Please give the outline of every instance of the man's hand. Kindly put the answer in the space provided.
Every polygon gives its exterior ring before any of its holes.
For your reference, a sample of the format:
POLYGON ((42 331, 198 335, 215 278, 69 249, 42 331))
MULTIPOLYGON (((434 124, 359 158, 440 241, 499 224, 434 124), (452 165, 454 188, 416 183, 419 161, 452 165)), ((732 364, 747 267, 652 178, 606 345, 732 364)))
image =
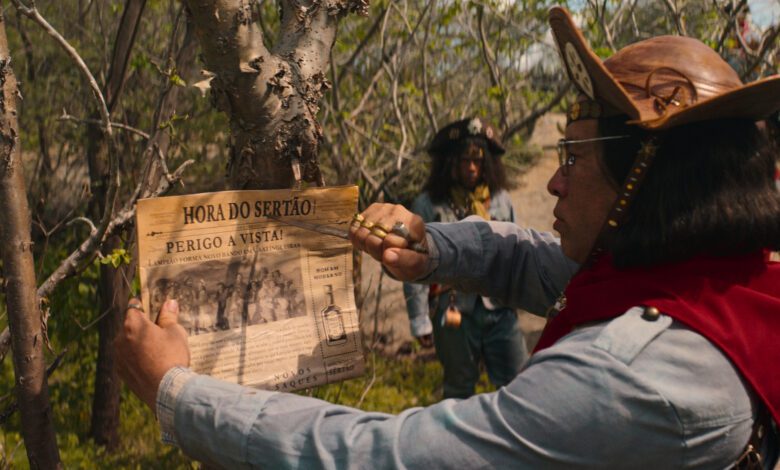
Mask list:
POLYGON ((156 396, 161 381, 166 372, 175 366, 188 366, 190 359, 186 330, 177 323, 179 309, 177 300, 167 300, 161 310, 156 324, 150 321, 145 313, 135 307, 139 304, 138 299, 131 299, 126 315, 123 329, 114 341, 117 358, 119 374, 130 389, 136 395, 154 411, 156 410, 156 396))
POLYGON ((410 239, 426 246, 426 239, 425 224, 420 217, 410 212, 400 205, 374 203, 361 214, 363 220, 359 223, 355 220, 350 228, 350 240, 356 248, 366 252, 375 259, 379 261, 398 279, 402 281, 411 281, 419 279, 429 274, 431 267, 429 255, 409 249, 409 241, 396 233, 392 233, 393 227, 397 224, 402 224, 408 231, 410 239))

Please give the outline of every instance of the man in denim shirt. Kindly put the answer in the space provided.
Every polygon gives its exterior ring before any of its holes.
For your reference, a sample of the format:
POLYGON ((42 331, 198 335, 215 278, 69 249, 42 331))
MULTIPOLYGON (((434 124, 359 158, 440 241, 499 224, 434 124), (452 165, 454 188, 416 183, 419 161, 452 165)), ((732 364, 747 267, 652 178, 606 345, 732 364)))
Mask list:
POLYGON ((129 387, 157 412, 166 441, 177 443, 190 456, 228 468, 729 468, 763 454, 766 469, 775 463, 778 444, 771 420, 780 420, 780 264, 768 261, 768 250, 780 250, 780 196, 770 175, 779 143, 768 139, 765 124, 756 125, 780 107, 780 76, 746 86, 714 51, 694 39, 679 37, 651 38, 626 47, 604 62, 591 51, 566 10, 553 7, 549 18, 568 73, 580 92, 559 148, 560 165, 547 187, 558 199, 554 212, 559 239, 504 223, 470 219, 452 224, 428 224, 399 206, 373 205, 362 214, 365 219, 385 224, 404 223, 412 239, 427 243, 428 255, 406 249, 410 240, 393 234, 380 238, 355 225, 351 242, 377 259, 398 279, 445 283, 542 314, 562 289, 536 351, 516 379, 495 392, 404 411, 397 416, 366 412, 296 395, 248 389, 189 372, 185 331, 176 324, 177 305, 166 302, 157 326, 131 307, 118 343, 121 372, 129 387))
MULTIPOLYGON (((446 285, 404 283, 404 291, 412 333, 423 346, 431 346, 435 341, 436 354, 444 369, 443 398, 466 398, 473 395, 480 372, 480 363, 484 362, 489 379, 497 387, 506 385, 517 375, 528 356, 524 339, 515 310, 473 293, 459 291, 446 285)), ((431 172, 421 194, 414 201, 411 210, 426 222, 455 222, 473 214, 487 220, 515 222, 514 211, 507 190, 506 176, 501 157, 505 150, 492 126, 482 119, 476 117, 450 123, 437 132, 428 149, 432 162, 431 172)))

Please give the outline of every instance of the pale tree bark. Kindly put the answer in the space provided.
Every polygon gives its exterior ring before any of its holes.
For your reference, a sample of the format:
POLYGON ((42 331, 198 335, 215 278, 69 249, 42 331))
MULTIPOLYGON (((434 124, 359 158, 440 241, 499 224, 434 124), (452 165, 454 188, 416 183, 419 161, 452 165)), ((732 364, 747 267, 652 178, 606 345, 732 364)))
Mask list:
POLYGON ((21 150, 18 139, 17 100, 19 93, 17 83, 10 65, 10 57, 6 35, 4 17, 0 15, 0 82, 2 86, 0 101, 0 213, 4 214, 4 220, 0 227, 0 249, 2 253, 4 275, 6 279, 6 301, 12 341, 17 401, 21 415, 22 431, 30 467, 38 469, 61 468, 60 456, 57 449, 46 377, 46 368, 44 354, 45 328, 37 294, 30 232, 31 226, 26 187, 22 171, 21 150))
MULTIPOLYGON (((29 17, 44 28, 67 52, 87 77, 99 103, 99 119, 86 119, 102 126, 93 135, 91 141, 99 144, 91 157, 98 162, 90 166, 96 181, 94 199, 103 203, 93 206, 93 216, 101 218, 97 228, 89 219, 78 218, 88 222, 92 229, 89 237, 63 261, 37 290, 37 299, 48 297, 59 282, 79 272, 100 248, 111 249, 119 234, 126 229, 135 212, 135 201, 140 196, 155 197, 167 191, 178 181, 182 172, 192 161, 187 161, 171 173, 163 162, 169 141, 157 124, 162 119, 169 119, 171 114, 160 109, 169 106, 175 108, 176 100, 166 99, 177 94, 171 87, 168 77, 164 77, 168 90, 162 90, 152 135, 143 133, 149 141, 149 150, 143 154, 150 162, 144 168, 142 180, 122 209, 117 211, 114 204, 118 185, 116 162, 116 152, 110 130, 115 125, 109 121, 110 110, 114 107, 121 92, 130 51, 145 1, 140 0, 128 0, 128 6, 119 29, 111 64, 111 72, 105 87, 105 99, 96 82, 79 55, 56 30, 52 28, 34 7, 30 8, 15 0, 18 11, 29 17)), ((100 346, 101 355, 96 382, 96 402, 102 404, 93 408, 93 435, 98 442, 110 445, 118 442, 118 413, 119 381, 113 369, 113 352, 111 341, 121 321, 121 316, 128 297, 130 280, 134 276, 131 270, 123 273, 111 272, 107 285, 119 285, 118 289, 106 289, 109 307, 115 314, 102 316, 100 346)), ((14 334, 7 329, 0 334, 0 361, 5 356, 14 334)), ((40 340, 45 338, 46 311, 38 314, 42 325, 40 340)), ((194 56, 194 47, 188 46, 189 54, 184 62, 191 63, 194 56)), ((14 402, 8 409, 10 413, 22 407, 14 402)), ((45 437, 46 433, 32 435, 33 440, 45 437)), ((38 466, 31 456, 31 465, 38 466)), ((17 193, 25 194, 23 186, 17 193)), ((24 435, 26 442, 31 436, 24 435)))
POLYGON ((295 186, 305 182, 324 184, 317 160, 322 131, 316 117, 323 93, 331 86, 326 76, 338 22, 348 12, 366 13, 368 5, 367 0, 280 0, 281 16, 278 36, 273 42, 273 49, 265 46, 263 30, 252 20, 250 0, 187 0, 203 52, 206 67, 213 75, 210 85, 215 107, 229 115, 231 130, 231 155, 228 172, 228 185, 235 189, 258 188, 281 188, 295 186))

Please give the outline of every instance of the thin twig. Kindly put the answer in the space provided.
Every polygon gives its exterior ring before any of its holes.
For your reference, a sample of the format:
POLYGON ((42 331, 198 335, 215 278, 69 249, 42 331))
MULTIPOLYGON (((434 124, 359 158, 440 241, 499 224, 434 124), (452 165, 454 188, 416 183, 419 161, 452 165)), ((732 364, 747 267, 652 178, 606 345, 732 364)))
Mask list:
POLYGON ((752 50, 746 42, 744 38, 738 28, 737 19, 733 19, 734 27, 737 30, 736 37, 741 49, 746 56, 752 58, 758 57, 758 54, 752 50))
MULTIPOLYGON (((151 136, 149 134, 141 130, 125 124, 112 122, 111 127, 129 132, 148 140, 151 136)), ((63 114, 56 119, 59 121, 66 121, 87 124, 102 124, 101 120, 93 119, 83 119, 67 114, 63 109, 63 114)))
POLYGON ((70 226, 74 224, 76 222, 83 222, 90 226, 90 234, 93 235, 97 233, 98 231, 97 226, 96 228, 94 224, 89 218, 83 217, 77 217, 73 219, 66 223, 66 226, 70 226))
POLYGON ((379 308, 381 300, 382 280, 384 276, 384 270, 380 270, 380 277, 377 289, 375 309, 374 328, 370 350, 372 359, 372 377, 362 392, 360 397, 355 407, 359 408, 362 404, 369 391, 370 391, 376 381, 376 353, 374 349, 376 345, 376 339, 378 328, 378 320, 379 308))
POLYGON ((588 0, 588 4, 595 10, 595 17, 598 21, 605 36, 605 40, 608 46, 613 53, 616 49, 612 36, 612 34, 606 23, 606 5, 607 1, 605 0, 601 8, 599 8, 597 0, 588 0))
POLYGON ((380 48, 382 61, 375 72, 358 105, 350 112, 349 119, 355 119, 362 111, 368 99, 375 89, 375 86, 382 74, 384 65, 396 59, 400 54, 405 52, 408 45, 414 38, 417 31, 430 10, 432 1, 426 5, 424 11, 421 13, 410 34, 406 37, 401 45, 393 48, 388 56, 385 50, 385 32, 389 9, 385 10, 380 37, 380 48))
MULTIPOLYGON (((719 40, 716 49, 720 53, 721 53, 726 40, 731 32, 736 26, 736 17, 740 11, 744 8, 747 3, 747 0, 740 0, 739 4, 734 8, 730 11, 728 20, 719 40)), ((739 35, 738 28, 736 33, 739 35)))
MULTIPOLYGON (((65 51, 68 56, 74 61, 85 76, 98 103, 98 107, 101 117, 104 132, 108 146, 109 176, 108 175, 109 186, 105 196, 106 200, 104 209, 99 226, 98 232, 104 232, 111 218, 120 182, 119 178, 118 165, 113 139, 112 126, 106 101, 94 77, 81 57, 65 38, 56 31, 40 14, 34 5, 30 7, 25 6, 20 0, 11 0, 17 10, 42 27, 65 51)), ((96 233, 94 240, 100 238, 96 233)), ((97 248, 89 245, 89 249, 97 248)))
POLYGON ((550 101, 544 106, 535 109, 527 116, 517 123, 509 127, 507 131, 502 137, 502 141, 505 141, 525 127, 529 126, 543 115, 550 111, 555 106, 559 103, 572 87, 571 82, 566 81, 566 83, 550 101))
MULTIPOLYGON (((397 149, 392 148, 387 144, 368 134, 368 132, 362 129, 349 119, 345 119, 344 123, 359 135, 369 141, 390 153, 397 154, 397 149)), ((423 150, 424 149, 416 149, 411 152, 404 152, 401 157, 408 160, 415 160, 414 155, 423 150)))
POLYGON ((633 11, 633 9, 636 4, 636 0, 626 1, 618 2, 618 6, 608 26, 611 32, 614 30, 616 26, 620 21, 626 8, 629 8, 629 11, 633 11))
MULTIPOLYGON (((73 258, 69 257, 60 267, 69 260, 73 261, 78 260, 82 261, 93 254, 99 244, 104 240, 103 236, 111 220, 119 186, 119 180, 118 163, 114 149, 114 142, 111 123, 106 102, 102 93, 94 77, 78 53, 40 14, 34 5, 30 7, 25 6, 20 0, 11 0, 17 10, 41 26, 66 52, 74 61, 85 76, 98 102, 98 106, 102 120, 103 129, 108 145, 109 174, 108 178, 109 184, 103 213, 96 233, 91 234, 89 238, 80 246, 73 258)), ((51 292, 56 284, 48 284, 48 280, 53 280, 51 275, 45 283, 47 295, 51 292)), ((77 264, 65 271, 76 270, 77 264)), ((43 297, 40 293, 42 286, 39 291, 39 297, 43 297)))
MULTIPOLYGON (((422 56, 422 71, 423 89, 425 108, 431 129, 431 134, 433 134, 437 131, 438 127, 431 100, 428 81, 427 56, 427 45, 433 16, 431 13, 428 17, 421 50, 422 56)), ((435 6, 436 0, 432 0, 431 5, 432 11, 435 11, 435 6)))
POLYGON ((492 86, 496 88, 500 91, 501 97, 499 104, 501 115, 500 122, 502 130, 506 132, 508 128, 508 112, 507 93, 503 86, 501 75, 500 71, 496 62, 496 57, 487 40, 484 27, 484 6, 479 6, 477 15, 479 39, 480 41, 483 58, 490 73, 491 82, 492 86))
MULTIPOLYGON (((131 198, 125 205, 123 209, 116 213, 115 217, 106 224, 106 228, 102 233, 98 227, 98 232, 94 233, 63 261, 41 285, 38 289, 38 296, 42 298, 49 296, 54 289, 61 281, 78 273, 78 267, 86 260, 94 255, 97 246, 110 236, 116 233, 129 222, 135 214, 135 198, 131 198)), ((156 197, 170 189, 173 183, 166 178, 149 197, 156 197)), ((174 181, 180 179, 182 172, 195 161, 190 159, 181 165, 170 175, 174 181)))
POLYGON ((40 14, 35 6, 28 7, 19 0, 11 0, 17 10, 41 26, 48 34, 54 38, 77 65, 86 78, 99 104, 98 108, 101 115, 104 133, 108 136, 112 136, 111 123, 107 105, 102 92, 97 82, 82 58, 63 36, 58 33, 40 14))
MULTIPOLYGON (((5 408, 0 414, 0 425, 2 425, 17 411, 18 407, 18 402, 14 401, 5 408)), ((55 359, 49 367, 47 367, 46 374, 47 379, 60 365, 64 356, 68 351, 66 347, 55 359)))
POLYGON ((756 54, 754 60, 746 69, 741 78, 744 80, 763 62, 768 54, 773 48, 774 44, 780 36, 780 25, 776 25, 766 37, 762 42, 758 54, 756 54))
POLYGON ((379 31, 379 26, 383 20, 387 11, 387 7, 382 7, 381 11, 376 15, 376 19, 369 30, 348 59, 348 60, 339 66, 338 82, 342 81, 346 74, 351 68, 356 60, 361 54, 363 50, 367 45, 372 37, 379 31))
POLYGON ((664 3, 669 10, 675 22, 676 28, 679 34, 683 36, 688 36, 687 31, 682 18, 682 12, 677 8, 676 1, 672 4, 672 0, 664 0, 664 3))
POLYGON ((398 75, 395 62, 394 60, 392 70, 389 65, 385 65, 385 70, 391 80, 392 84, 391 92, 393 109, 399 124, 401 131, 401 141, 396 153, 396 168, 400 170, 403 161, 403 157, 408 138, 405 124, 398 100, 398 75))

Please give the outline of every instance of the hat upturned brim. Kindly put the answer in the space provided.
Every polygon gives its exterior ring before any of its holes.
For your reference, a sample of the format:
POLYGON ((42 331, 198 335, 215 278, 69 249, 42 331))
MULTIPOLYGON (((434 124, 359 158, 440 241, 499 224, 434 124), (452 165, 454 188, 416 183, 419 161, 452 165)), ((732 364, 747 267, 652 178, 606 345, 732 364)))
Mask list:
POLYGON ((483 138, 487 144, 489 150, 494 156, 499 157, 504 154, 506 150, 502 143, 498 140, 498 133, 492 125, 483 119, 476 117, 460 120, 450 123, 437 132, 427 150, 434 153, 438 152, 455 142, 459 142, 467 138, 483 138))
MULTIPOLYGON (((731 118, 761 120, 780 109, 780 74, 745 85, 733 70, 716 52, 698 41, 688 38, 667 36, 645 40, 618 51, 610 60, 616 63, 616 74, 626 70, 626 77, 616 76, 592 50, 566 9, 554 6, 549 13, 549 21, 568 76, 581 93, 593 100, 604 104, 608 109, 629 116, 629 123, 650 130, 660 130, 700 121, 731 118), (659 109, 650 93, 643 96, 644 88, 639 86, 636 69, 646 65, 635 59, 658 51, 648 62, 662 73, 670 83, 675 80, 685 87, 686 83, 693 85, 692 100, 682 105, 659 109), (690 61, 678 55, 679 50, 696 59, 690 61), (628 53, 620 54, 634 47, 633 56, 628 53), (630 75, 634 82, 625 78, 630 75)), ((652 77, 647 77, 648 85, 652 77)))

